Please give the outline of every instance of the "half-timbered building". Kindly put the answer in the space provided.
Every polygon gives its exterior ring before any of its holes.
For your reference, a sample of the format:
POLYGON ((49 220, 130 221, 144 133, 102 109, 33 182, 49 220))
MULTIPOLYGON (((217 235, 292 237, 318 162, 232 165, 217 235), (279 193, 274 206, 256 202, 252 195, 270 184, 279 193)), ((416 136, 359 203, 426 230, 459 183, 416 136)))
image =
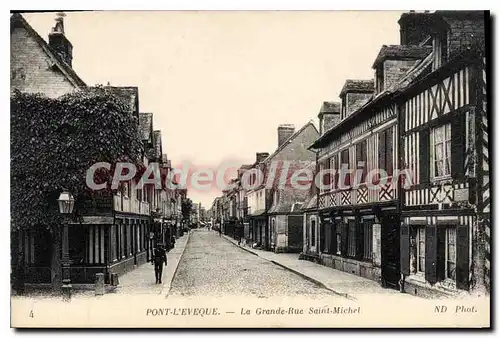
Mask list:
POLYGON ((403 90, 398 99, 399 111, 399 147, 401 168, 408 168, 412 178, 409 186, 401 190, 402 219, 401 234, 401 264, 402 286, 406 292, 419 295, 436 294, 453 294, 462 290, 471 291, 489 288, 490 269, 490 217, 488 129, 484 48, 485 13, 438 11, 432 14, 412 13, 402 16, 400 23, 403 32, 408 22, 426 22, 428 36, 420 36, 433 46, 429 72, 403 90))
POLYGON ((409 72, 418 78, 423 61, 431 51, 430 47, 423 45, 383 45, 373 65, 375 72, 375 80, 347 80, 340 94, 342 102, 341 121, 317 140, 311 148, 317 150, 320 172, 323 178, 323 186, 319 189, 318 208, 321 221, 319 259, 322 264, 367 278, 378 281, 387 286, 399 288, 399 239, 400 214, 397 164, 398 126, 396 98, 401 79, 409 72))

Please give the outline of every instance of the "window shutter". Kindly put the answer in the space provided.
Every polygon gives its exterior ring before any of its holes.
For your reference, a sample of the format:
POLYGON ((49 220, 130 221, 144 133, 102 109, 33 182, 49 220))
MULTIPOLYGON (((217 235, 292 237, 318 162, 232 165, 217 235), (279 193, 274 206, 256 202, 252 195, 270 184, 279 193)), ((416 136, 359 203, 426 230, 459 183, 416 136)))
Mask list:
POLYGON ((437 279, 437 245, 438 247, 437 229, 436 225, 426 225, 425 238, 425 278, 428 282, 432 284, 436 283, 437 279))
POLYGON ((330 247, 331 243, 330 243, 331 225, 331 221, 325 223, 325 252, 330 253, 330 247))
POLYGON ((342 222, 341 225, 342 229, 341 240, 341 244, 342 248, 341 249, 341 253, 343 256, 347 256, 348 240, 348 223, 346 222, 342 222))
POLYGON ((464 167, 465 145, 466 140, 465 135, 465 114, 460 114, 457 118, 452 119, 451 126, 451 162, 451 170, 452 178, 457 179, 463 178, 464 174, 464 167))
POLYGON ((430 162, 430 144, 429 129, 426 128, 420 131, 419 136, 419 143, 420 147, 419 152, 419 157, 420 163, 419 163, 420 175, 420 184, 424 184, 429 182, 430 168, 431 163, 430 162))
POLYGON ((327 226, 327 222, 323 220, 321 221, 320 232, 320 238, 321 236, 320 245, 320 252, 324 252, 325 246, 325 226, 327 226))
POLYGON ((469 290, 469 225, 458 225, 456 232, 457 232, 456 239, 456 285, 458 289, 469 290))
POLYGON ((383 131, 379 133, 379 150, 378 148, 379 161, 378 165, 379 169, 384 169, 385 171, 386 157, 386 150, 387 152, 386 145, 386 133, 387 132, 383 131))
POLYGON ((438 244, 437 251, 437 260, 436 258, 437 266, 437 280, 440 281, 446 278, 445 274, 446 256, 445 252, 446 248, 446 227, 444 226, 438 226, 437 229, 438 244))
POLYGON ((393 127, 390 127, 390 128, 386 130, 386 149, 385 158, 386 166, 386 170, 389 176, 392 176, 393 172, 393 127))
POLYGON ((410 274, 410 230, 407 224, 402 223, 400 229, 400 261, 401 273, 407 276, 410 274))
POLYGON ((336 254, 337 250, 337 240, 336 238, 337 228, 339 225, 339 224, 336 220, 332 220, 331 227, 331 252, 332 254, 336 254))

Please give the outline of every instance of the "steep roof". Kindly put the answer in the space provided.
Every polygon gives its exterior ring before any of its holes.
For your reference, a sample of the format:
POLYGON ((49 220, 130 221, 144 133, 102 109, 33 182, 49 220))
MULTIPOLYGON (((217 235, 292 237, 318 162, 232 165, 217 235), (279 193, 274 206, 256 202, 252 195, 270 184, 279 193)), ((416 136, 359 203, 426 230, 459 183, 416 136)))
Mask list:
POLYGON ((128 104, 133 115, 138 115, 138 87, 132 86, 104 86, 105 90, 109 90, 116 96, 121 99, 124 103, 128 104))
POLYGON ((311 126, 319 133, 315 125, 310 121, 303 126, 286 140, 283 143, 280 147, 279 147, 270 155, 262 162, 265 163, 269 163, 272 159, 274 157, 280 153, 286 146, 303 132, 305 131, 307 127, 311 126))
POLYGON ((376 68, 380 64, 389 58, 392 59, 423 59, 432 52, 432 46, 424 46, 402 45, 383 45, 378 54, 373 64, 372 68, 376 68))
POLYGON ((21 27, 25 29, 35 40, 39 44, 42 49, 54 63, 53 66, 58 68, 61 72, 75 87, 80 88, 85 88, 86 86, 85 82, 78 76, 71 66, 68 65, 48 44, 29 24, 20 13, 15 13, 11 16, 10 21, 11 33, 14 28, 21 27))
POLYGON ((139 134, 142 141, 147 141, 151 140, 152 142, 153 122, 153 113, 140 113, 139 116, 139 134))
POLYGON ((162 155, 162 146, 161 131, 159 130, 155 130, 153 133, 154 138, 153 143, 154 143, 155 155, 156 158, 160 159, 162 155))
POLYGON ((344 84, 339 96, 341 96, 348 92, 369 93, 373 93, 375 88, 374 84, 374 80, 373 79, 367 80, 358 80, 348 79, 344 84))

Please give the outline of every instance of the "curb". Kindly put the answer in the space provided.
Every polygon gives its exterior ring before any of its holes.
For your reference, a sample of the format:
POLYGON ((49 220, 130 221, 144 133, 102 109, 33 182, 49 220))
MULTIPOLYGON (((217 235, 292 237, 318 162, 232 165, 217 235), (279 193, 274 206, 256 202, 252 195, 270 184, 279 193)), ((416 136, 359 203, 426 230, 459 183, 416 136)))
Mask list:
POLYGON ((344 297, 350 300, 356 300, 356 298, 347 294, 348 293, 341 293, 334 290, 328 287, 324 284, 318 280, 313 278, 298 271, 273 260, 269 260, 265 258, 261 257, 262 258, 267 260, 274 264, 283 268, 302 277, 303 278, 321 287, 328 290, 336 295, 344 297))
MULTIPOLYGON (((168 289, 166 293, 165 298, 168 298, 172 286, 172 282, 176 276, 178 268, 179 265, 185 250, 189 242, 191 234, 191 230, 187 233, 187 237, 188 236, 185 244, 181 252, 180 251, 179 259, 172 275, 172 278, 170 279, 168 289)), ((162 292, 163 294, 163 289, 162 292)))
POLYGON ((307 280, 339 296, 347 298, 354 301, 358 299, 346 293, 341 293, 334 290, 328 287, 320 281, 291 268, 276 261, 271 259, 268 259, 256 253, 238 245, 226 236, 223 236, 226 240, 241 249, 252 254, 283 268, 293 273, 298 275, 307 280))
POLYGON ((242 250, 243 250, 249 253, 257 256, 260 257, 258 254, 250 250, 245 248, 246 247, 239 246, 239 245, 235 243, 230 239, 225 236, 222 237, 229 242, 242 250))

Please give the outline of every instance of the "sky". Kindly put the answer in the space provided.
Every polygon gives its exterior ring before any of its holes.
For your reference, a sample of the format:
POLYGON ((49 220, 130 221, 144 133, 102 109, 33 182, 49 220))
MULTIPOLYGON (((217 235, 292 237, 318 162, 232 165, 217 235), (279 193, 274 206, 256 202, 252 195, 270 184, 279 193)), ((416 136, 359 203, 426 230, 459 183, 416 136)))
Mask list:
MULTIPOLYGON (((187 161, 197 167, 218 168, 222 163, 253 164, 256 152, 273 152, 277 147, 277 128, 279 124, 294 124, 297 130, 311 119, 317 124, 317 115, 323 101, 339 101, 338 95, 346 79, 372 79, 374 72, 371 67, 382 45, 399 44, 399 26, 397 22, 402 12, 390 11, 263 11, 248 12, 185 11, 109 11, 105 12, 68 12, 64 22, 66 35, 73 45, 73 68, 88 85, 138 86, 140 112, 154 112, 154 129, 162 132, 163 149, 174 166, 187 161)), ((46 41, 55 17, 54 13, 31 13, 23 16, 46 41)), ((220 190, 200 191, 188 190, 190 198, 208 208, 220 190)))

